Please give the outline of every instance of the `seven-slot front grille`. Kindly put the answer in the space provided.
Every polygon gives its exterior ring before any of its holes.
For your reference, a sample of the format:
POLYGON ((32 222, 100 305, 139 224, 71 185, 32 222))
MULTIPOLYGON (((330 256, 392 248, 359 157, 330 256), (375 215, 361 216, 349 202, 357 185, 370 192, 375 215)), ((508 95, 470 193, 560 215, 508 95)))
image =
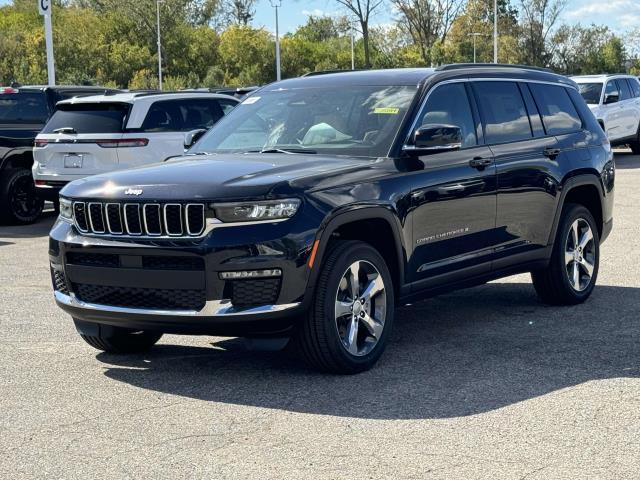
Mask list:
POLYGON ((121 203, 83 202, 73 202, 74 222, 79 231, 86 233, 112 235, 120 235, 154 237, 196 237, 201 235, 205 228, 205 204, 155 203, 121 203))

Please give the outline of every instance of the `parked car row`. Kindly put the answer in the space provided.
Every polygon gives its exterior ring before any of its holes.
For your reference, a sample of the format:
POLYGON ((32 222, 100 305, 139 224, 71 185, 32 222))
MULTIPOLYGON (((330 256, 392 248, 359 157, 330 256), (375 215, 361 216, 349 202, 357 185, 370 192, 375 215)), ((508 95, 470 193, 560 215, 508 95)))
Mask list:
POLYGON ((126 92, 98 87, 28 87, 0 87, 0 221, 15 223, 30 223, 37 219, 42 211, 45 199, 57 203, 59 190, 70 181, 99 173, 139 166, 164 160, 172 156, 180 155, 221 118, 238 104, 243 95, 253 89, 226 90, 224 94, 198 90, 167 93, 154 91, 126 92))

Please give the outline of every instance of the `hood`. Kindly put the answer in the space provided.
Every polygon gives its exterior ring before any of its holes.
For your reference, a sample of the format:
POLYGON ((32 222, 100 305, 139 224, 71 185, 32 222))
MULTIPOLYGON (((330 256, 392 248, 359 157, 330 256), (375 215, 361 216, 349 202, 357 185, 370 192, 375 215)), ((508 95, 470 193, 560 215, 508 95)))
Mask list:
POLYGON ((72 198, 157 201, 178 200, 231 200, 263 197, 273 193, 281 195, 292 194, 301 188, 307 188, 314 185, 314 179, 320 178, 324 181, 329 177, 343 177, 349 173, 367 170, 376 162, 372 161, 304 154, 265 153, 255 154, 210 155, 181 157, 164 163, 89 177, 71 182, 62 190, 61 195, 72 198))

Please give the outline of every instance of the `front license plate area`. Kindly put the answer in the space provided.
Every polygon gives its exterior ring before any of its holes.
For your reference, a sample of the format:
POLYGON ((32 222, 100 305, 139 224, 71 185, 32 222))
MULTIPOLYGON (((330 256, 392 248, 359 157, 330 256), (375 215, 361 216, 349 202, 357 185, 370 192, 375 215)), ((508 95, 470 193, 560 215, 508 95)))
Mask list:
POLYGON ((74 154, 64 155, 64 168, 82 168, 83 160, 83 156, 81 155, 74 154))

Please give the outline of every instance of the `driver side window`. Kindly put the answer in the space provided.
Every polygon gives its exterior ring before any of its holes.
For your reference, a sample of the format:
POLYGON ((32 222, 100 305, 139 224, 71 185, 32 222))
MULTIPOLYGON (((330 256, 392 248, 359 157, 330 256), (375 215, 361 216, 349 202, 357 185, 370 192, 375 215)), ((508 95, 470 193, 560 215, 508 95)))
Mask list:
POLYGON ((477 145, 476 128, 467 94, 466 89, 463 83, 453 83, 439 86, 429 95, 428 99, 421 112, 418 127, 431 124, 451 125, 460 127, 462 132, 462 148, 465 148, 477 145))

